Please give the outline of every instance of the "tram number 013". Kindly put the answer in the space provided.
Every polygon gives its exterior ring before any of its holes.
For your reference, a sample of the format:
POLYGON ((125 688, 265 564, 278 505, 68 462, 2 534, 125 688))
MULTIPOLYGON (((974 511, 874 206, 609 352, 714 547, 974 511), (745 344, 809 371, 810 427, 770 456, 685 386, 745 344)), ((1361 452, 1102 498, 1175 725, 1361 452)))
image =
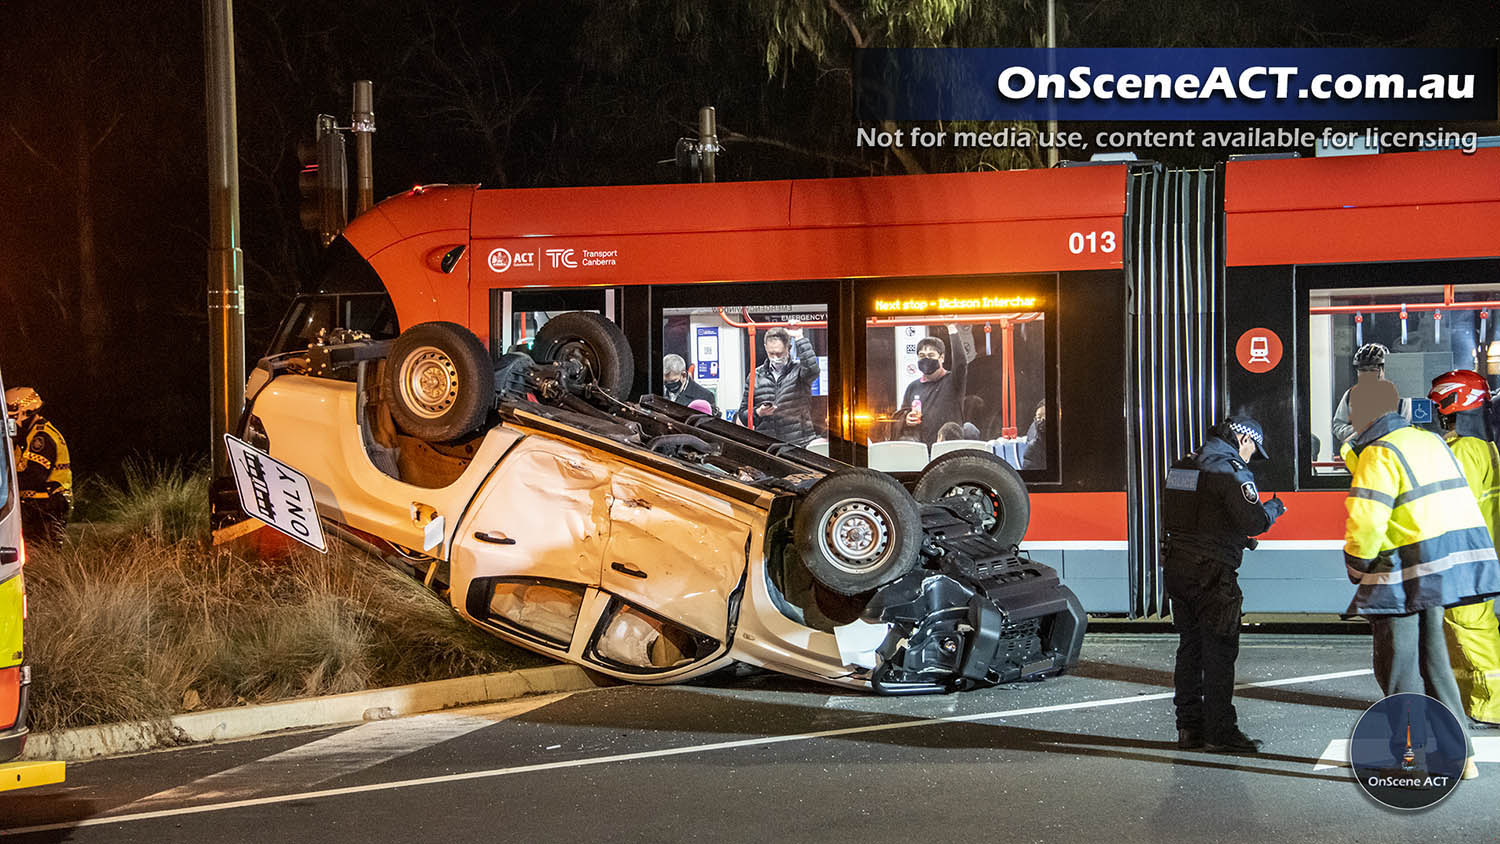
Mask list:
POLYGON ((1095 253, 1113 253, 1117 247, 1116 233, 1112 231, 1092 232, 1074 232, 1068 235, 1068 249, 1072 254, 1095 253))

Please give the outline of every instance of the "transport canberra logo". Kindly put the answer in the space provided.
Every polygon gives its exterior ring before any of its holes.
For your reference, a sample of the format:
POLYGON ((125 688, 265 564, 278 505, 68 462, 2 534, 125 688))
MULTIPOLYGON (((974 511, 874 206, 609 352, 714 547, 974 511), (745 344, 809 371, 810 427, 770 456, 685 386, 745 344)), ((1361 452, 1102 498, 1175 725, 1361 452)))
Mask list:
POLYGON ((1357 782, 1370 797, 1388 807, 1405 810, 1429 808, 1449 795, 1460 781, 1468 753, 1464 733, 1454 713, 1438 700, 1421 694, 1403 693, 1386 697, 1369 708, 1356 723, 1350 743, 1350 759, 1357 782))
POLYGON ((495 248, 488 255, 487 263, 494 273, 504 273, 512 269, 523 270, 540 269, 567 270, 590 267, 617 266, 620 250, 579 249, 558 247, 532 250, 509 250, 505 248, 495 248))

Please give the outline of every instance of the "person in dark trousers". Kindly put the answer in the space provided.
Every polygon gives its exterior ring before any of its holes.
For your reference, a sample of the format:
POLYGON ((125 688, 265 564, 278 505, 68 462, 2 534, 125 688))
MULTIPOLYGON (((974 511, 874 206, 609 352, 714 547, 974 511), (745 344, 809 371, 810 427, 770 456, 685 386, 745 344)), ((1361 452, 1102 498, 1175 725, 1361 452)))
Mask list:
POLYGON ((944 424, 950 422, 962 424, 964 420, 964 397, 966 388, 967 356, 958 341, 957 325, 949 325, 950 344, 937 337, 925 337, 917 342, 917 366, 922 375, 907 386, 903 395, 902 406, 906 411, 905 424, 908 431, 916 431, 920 440, 930 445, 938 440, 938 433, 944 424), (953 371, 943 368, 951 356, 953 371))
POLYGON ((717 416, 718 412, 715 394, 691 378, 684 358, 674 353, 663 356, 663 396, 678 404, 688 405, 697 400, 707 402, 710 408, 709 414, 717 416))
POLYGON ((1255 754, 1262 743, 1242 733, 1232 701, 1243 596, 1236 581, 1243 550, 1257 545, 1251 537, 1266 532, 1286 508, 1278 497, 1262 504, 1255 481, 1246 463, 1253 457, 1266 458, 1261 425, 1249 416, 1232 416, 1215 425, 1202 448, 1173 464, 1167 482, 1163 513, 1167 536, 1163 567, 1174 625, 1180 636, 1174 675, 1178 748, 1255 754))
POLYGON ((755 431, 801 446, 820 434, 812 419, 812 387, 820 372, 819 360, 811 342, 803 336, 798 328, 791 331, 777 326, 766 331, 763 340, 766 357, 747 378, 745 398, 737 414, 741 424, 752 418, 755 431))
POLYGON ((1028 429, 1026 436, 1026 448, 1020 469, 1046 469, 1046 430, 1045 401, 1039 401, 1034 411, 1034 418, 1028 429))

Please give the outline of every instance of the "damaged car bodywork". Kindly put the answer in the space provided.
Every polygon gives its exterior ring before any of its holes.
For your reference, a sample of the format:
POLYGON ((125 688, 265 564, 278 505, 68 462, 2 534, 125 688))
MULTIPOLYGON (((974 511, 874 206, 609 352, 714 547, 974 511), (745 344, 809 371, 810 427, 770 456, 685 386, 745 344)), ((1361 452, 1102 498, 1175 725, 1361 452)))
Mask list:
POLYGON ((650 395, 630 403, 619 396, 633 371, 629 349, 613 325, 590 313, 572 313, 549 322, 530 354, 511 353, 495 363, 473 335, 450 322, 414 325, 393 342, 334 336, 299 353, 263 359, 250 380, 241 435, 246 442, 307 475, 321 517, 345 535, 397 549, 471 622, 513 643, 626 680, 659 683, 682 681, 739 661, 799 677, 894 694, 952 691, 1062 672, 1077 662, 1085 625, 1083 609, 1052 568, 1031 560, 1015 546, 1024 530, 1024 488, 1009 466, 983 452, 956 452, 932 464, 911 493, 889 475, 848 465, 650 395), (862 632, 869 654, 855 655, 852 630, 862 632))

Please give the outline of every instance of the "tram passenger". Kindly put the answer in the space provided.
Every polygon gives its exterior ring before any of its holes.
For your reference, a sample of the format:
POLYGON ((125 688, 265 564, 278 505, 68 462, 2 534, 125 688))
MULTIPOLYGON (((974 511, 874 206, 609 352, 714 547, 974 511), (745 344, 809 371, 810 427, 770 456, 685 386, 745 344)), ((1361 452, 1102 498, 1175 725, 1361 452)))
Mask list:
MULTIPOLYGON (((1435 377, 1429 398, 1434 402, 1445 441, 1458 460, 1489 531, 1492 544, 1500 545, 1500 453, 1495 445, 1493 427, 1489 416, 1490 392, 1487 381, 1475 371, 1457 370, 1435 377)), ((1443 614, 1449 657, 1465 708, 1470 718, 1487 727, 1500 726, 1500 634, 1492 600, 1448 608, 1443 614)))
MULTIPOLYGON (((1490 533, 1458 463, 1439 437, 1414 427, 1394 410, 1379 417, 1344 446, 1344 458, 1352 473, 1350 493, 1346 499, 1345 558, 1347 574, 1357 588, 1346 614, 1366 616, 1372 627, 1372 657, 1376 679, 1385 695, 1410 692, 1432 696, 1456 714, 1462 705, 1444 634, 1444 609, 1500 595, 1500 567, 1490 533)), ((1466 727, 1463 731, 1469 757, 1462 777, 1477 777, 1466 727)))
POLYGON ((961 425, 964 421, 963 404, 967 383, 967 355, 959 340, 957 324, 949 324, 948 329, 949 343, 933 336, 923 337, 917 344, 917 365, 921 375, 906 386, 901 405, 906 411, 904 419, 907 431, 917 431, 917 438, 930 445, 938 440, 938 434, 944 424, 950 422, 961 425), (953 370, 944 369, 950 348, 952 352, 953 370))
POLYGON ((792 330, 777 327, 766 330, 763 341, 766 358, 748 375, 744 401, 737 414, 742 424, 753 416, 753 426, 756 431, 801 446, 820 434, 812 418, 812 388, 820 373, 820 365, 813 345, 794 324, 792 330), (753 395, 754 408, 749 406, 753 395))
MULTIPOLYGON (((1353 364, 1357 374, 1357 384, 1343 394, 1333 417, 1332 432, 1336 442, 1334 450, 1353 437, 1385 409, 1391 401, 1397 401, 1397 412, 1409 419, 1410 413, 1408 400, 1400 397, 1394 385, 1384 379, 1386 359, 1390 350, 1381 343, 1368 343, 1361 346, 1354 355, 1353 364), (1381 409, 1365 417, 1351 420, 1351 395, 1357 390, 1361 392, 1369 391, 1368 404, 1381 409)), ((1362 398, 1359 410, 1363 410, 1366 403, 1362 398)))
POLYGON ((1162 569, 1174 623, 1180 638, 1174 673, 1177 747, 1235 753, 1257 753, 1262 743, 1247 736, 1239 727, 1232 700, 1243 596, 1236 580, 1244 549, 1258 544, 1251 537, 1266 532, 1286 508, 1278 497, 1262 504, 1254 478, 1245 462, 1255 457, 1266 459, 1261 425, 1249 416, 1231 416, 1214 427, 1201 449, 1175 462, 1168 477, 1163 516, 1168 535, 1162 569))
POLYGON ((695 401, 701 400, 709 404, 710 410, 704 411, 717 416, 716 398, 714 393, 691 378, 686 361, 681 355, 668 354, 663 357, 663 395, 675 403, 689 406, 695 401))

